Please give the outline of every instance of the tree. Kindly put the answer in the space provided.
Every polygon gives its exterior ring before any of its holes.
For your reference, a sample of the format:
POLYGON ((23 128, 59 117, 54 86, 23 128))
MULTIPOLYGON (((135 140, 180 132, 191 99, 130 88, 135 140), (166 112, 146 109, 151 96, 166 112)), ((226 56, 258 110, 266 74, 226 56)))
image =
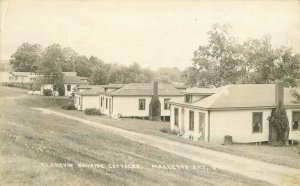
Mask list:
POLYGON ((201 46, 194 52, 193 65, 185 69, 183 73, 183 77, 187 85, 201 87, 217 87, 229 84, 254 83, 258 84, 269 83, 273 83, 277 79, 283 80, 286 86, 296 87, 300 74, 300 54, 294 54, 292 48, 282 46, 278 48, 271 47, 271 36, 266 36, 261 39, 249 39, 242 43, 237 42, 237 39, 230 34, 231 27, 228 25, 223 25, 215 24, 208 33, 209 38, 207 46, 201 46))
POLYGON ((53 94, 54 102, 56 101, 55 96, 58 89, 63 83, 64 85, 63 78, 62 67, 62 63, 64 59, 63 53, 60 45, 58 44, 54 44, 46 48, 42 56, 42 61, 39 70, 43 75, 43 84, 49 84, 52 86, 53 90, 53 94))
POLYGON ((71 48, 69 47, 67 47, 62 49, 63 59, 61 62, 62 62, 62 70, 65 72, 74 71, 76 65, 75 65, 78 54, 71 48))
POLYGON ((36 72, 38 68, 41 59, 41 55, 43 51, 42 45, 36 44, 25 43, 18 47, 18 48, 16 52, 11 56, 10 63, 15 71, 24 72, 36 72))
POLYGON ((268 119, 269 120, 270 128, 270 137, 269 141, 274 144, 279 143, 284 144, 288 144, 289 128, 289 123, 286 111, 282 103, 280 103, 277 108, 272 110, 271 115, 268 119))
POLYGON ((235 83, 239 80, 239 76, 241 68, 239 68, 242 60, 240 53, 242 47, 236 42, 234 37, 230 35, 231 25, 224 25, 214 24, 212 30, 208 31, 209 40, 207 46, 200 46, 194 53, 193 62, 193 66, 185 70, 184 75, 186 79, 186 83, 191 86, 197 86, 208 87, 225 85, 231 83, 235 83))
POLYGON ((78 76, 85 77, 86 77, 90 78, 93 71, 93 67, 94 68, 92 64, 87 57, 82 55, 83 56, 77 56, 75 59, 75 71, 76 71, 78 76))

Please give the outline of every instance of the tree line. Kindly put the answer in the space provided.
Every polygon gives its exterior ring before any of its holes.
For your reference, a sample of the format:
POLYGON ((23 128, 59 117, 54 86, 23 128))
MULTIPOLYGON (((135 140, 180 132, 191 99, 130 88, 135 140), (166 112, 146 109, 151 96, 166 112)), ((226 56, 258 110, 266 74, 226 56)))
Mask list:
POLYGON ((278 47, 276 48, 271 45, 271 36, 266 36, 261 39, 256 39, 250 38, 243 42, 238 42, 237 38, 231 34, 231 26, 226 24, 224 25, 214 24, 212 28, 208 33, 208 45, 200 46, 194 53, 192 61, 193 61, 193 65, 185 69, 183 73, 183 79, 185 80, 186 84, 192 87, 218 87, 229 84, 265 84, 272 83, 277 79, 283 80, 286 86, 296 87, 299 82, 300 64, 300 55, 293 52, 292 48, 284 46, 278 47))
POLYGON ((91 84, 128 83, 145 83, 153 81, 155 79, 163 83, 178 82, 182 82, 181 77, 181 72, 177 67, 169 68, 161 68, 155 71, 150 69, 142 68, 139 64, 135 62, 128 66, 122 65, 115 63, 106 63, 97 57, 93 56, 88 57, 84 55, 79 54, 70 47, 63 47, 57 43, 49 46, 44 49, 40 44, 23 43, 11 57, 10 63, 15 71, 24 72, 40 72, 44 73, 57 72, 65 72, 76 71, 78 76, 86 77, 89 78, 91 84))

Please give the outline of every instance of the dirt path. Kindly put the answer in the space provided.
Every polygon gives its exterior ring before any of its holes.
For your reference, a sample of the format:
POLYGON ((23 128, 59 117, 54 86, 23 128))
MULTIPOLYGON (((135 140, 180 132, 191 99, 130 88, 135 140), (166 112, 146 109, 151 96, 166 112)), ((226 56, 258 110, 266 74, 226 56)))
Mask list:
POLYGON ((282 182, 286 179, 294 176, 300 174, 300 170, 278 165, 276 165, 259 161, 229 154, 215 151, 191 145, 181 143, 155 136, 148 135, 130 131, 126 130, 83 119, 58 112, 47 109, 41 108, 32 108, 41 111, 45 114, 54 114, 63 117, 81 122, 113 133, 134 141, 156 147, 161 150, 181 156, 197 162, 207 164, 215 168, 229 171, 243 175, 255 179, 268 182, 277 185, 286 185, 282 182))

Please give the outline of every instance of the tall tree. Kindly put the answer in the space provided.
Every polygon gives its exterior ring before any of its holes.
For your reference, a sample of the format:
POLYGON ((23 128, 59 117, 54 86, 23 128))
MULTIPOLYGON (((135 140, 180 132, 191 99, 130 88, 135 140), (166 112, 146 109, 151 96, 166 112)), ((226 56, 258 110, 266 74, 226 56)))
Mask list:
POLYGON ((64 58, 63 52, 61 46, 58 44, 53 44, 45 49, 44 54, 43 52, 41 64, 39 67, 39 72, 43 73, 43 83, 44 85, 49 84, 52 86, 53 90, 53 97, 55 102, 55 97, 56 93, 60 86, 63 86, 63 80, 62 65, 64 58))
POLYGON ((18 47, 18 48, 16 52, 11 56, 10 63, 15 71, 24 72, 36 72, 38 68, 43 50, 42 45, 36 44, 25 43, 18 47))
POLYGON ((69 47, 67 47, 62 49, 63 57, 62 66, 62 70, 65 72, 74 71, 76 65, 75 65, 78 54, 71 48, 69 47))
POLYGON ((208 32, 209 40, 207 46, 201 46, 194 52, 193 65, 185 70, 183 74, 186 83, 190 86, 211 87, 215 86, 218 87, 223 85, 239 83, 256 83, 260 84, 265 83, 272 83, 277 79, 283 80, 286 86, 296 86, 300 75, 300 55, 292 53, 292 49, 287 47, 273 48, 271 44, 271 37, 267 36, 260 40, 258 39, 249 39, 241 44, 230 34, 230 26, 226 25, 221 25, 215 24, 210 32, 208 32))
POLYGON ((188 84, 191 86, 200 86, 205 87, 218 86, 225 85, 231 83, 236 83, 239 79, 240 69, 240 63, 242 59, 240 55, 241 47, 236 41, 234 37, 230 35, 231 25, 224 25, 214 24, 212 28, 208 33, 209 40, 207 46, 200 46, 194 53, 193 62, 193 66, 185 70, 184 75, 188 84))

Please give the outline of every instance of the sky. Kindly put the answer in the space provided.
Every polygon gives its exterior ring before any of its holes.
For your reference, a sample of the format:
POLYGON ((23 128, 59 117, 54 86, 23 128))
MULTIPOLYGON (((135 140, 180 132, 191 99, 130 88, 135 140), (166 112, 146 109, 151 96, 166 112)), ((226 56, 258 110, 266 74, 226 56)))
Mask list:
POLYGON ((273 46, 285 45, 294 48, 294 52, 300 53, 300 1, 200 1, 178 1, 174 0, 148 1, 118 1, 114 0, 108 1, 98 1, 94 0, 80 1, 67 0, 63 1, 55 1, 0 0, 1 7, 0 28, 0 60, 8 60, 20 45, 25 42, 41 44, 44 48, 54 43, 58 43, 65 47, 70 47, 80 54, 88 56, 96 56, 108 63, 117 63, 127 65, 137 62, 143 67, 153 69, 161 67, 176 67, 183 69, 191 65, 194 51, 201 45, 207 44, 207 33, 214 23, 227 24, 232 24, 232 33, 241 41, 251 38, 261 38, 267 34, 271 35, 273 46))

